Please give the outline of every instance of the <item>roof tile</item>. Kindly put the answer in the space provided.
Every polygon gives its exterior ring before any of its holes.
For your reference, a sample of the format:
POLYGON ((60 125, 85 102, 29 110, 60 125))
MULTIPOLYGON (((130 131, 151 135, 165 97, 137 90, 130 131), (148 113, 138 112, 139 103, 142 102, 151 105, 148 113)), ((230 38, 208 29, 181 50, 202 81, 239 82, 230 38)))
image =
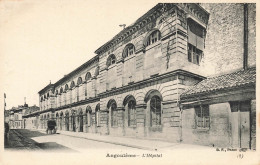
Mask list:
POLYGON ((182 93, 181 97, 187 97, 187 96, 196 94, 201 93, 209 92, 217 90, 230 88, 237 87, 241 87, 245 85, 251 84, 255 84, 256 82, 256 68, 254 67, 250 68, 246 69, 248 70, 242 70, 231 73, 209 78, 203 80, 197 84, 187 89, 182 93))

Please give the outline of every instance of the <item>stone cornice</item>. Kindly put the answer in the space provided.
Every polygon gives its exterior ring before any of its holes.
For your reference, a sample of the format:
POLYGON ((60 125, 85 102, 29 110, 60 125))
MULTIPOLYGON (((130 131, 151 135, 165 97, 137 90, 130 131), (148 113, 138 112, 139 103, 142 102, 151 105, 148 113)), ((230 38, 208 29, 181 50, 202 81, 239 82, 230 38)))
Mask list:
POLYGON ((202 21, 200 22, 206 25, 208 24, 209 14, 205 9, 198 4, 194 3, 179 3, 175 5, 182 9, 189 14, 190 14, 200 21, 202 21))
MULTIPOLYGON (((159 3, 136 21, 135 22, 134 24, 127 27, 119 33, 109 41, 103 45, 94 52, 97 54, 101 54, 109 49, 114 46, 118 44, 126 39, 131 36, 139 30, 146 26, 148 24, 153 20, 161 15, 162 12, 161 9, 163 7, 163 3, 159 3)), ((173 6, 173 4, 167 4, 168 10, 169 8, 169 6, 173 6)))
POLYGON ((95 56, 91 59, 86 62, 71 72, 70 73, 59 80, 54 84, 55 87, 59 86, 59 85, 68 80, 74 77, 74 75, 87 68, 87 67, 95 62, 98 62, 99 60, 99 56, 97 55, 95 56))
MULTIPOLYGON (((205 79, 205 77, 199 75, 186 71, 180 69, 160 75, 155 76, 138 82, 117 88, 113 89, 110 90, 99 94, 97 95, 101 98, 104 98, 110 96, 116 95, 130 90, 140 89, 151 85, 156 84, 156 81, 165 81, 164 79, 170 78, 178 74, 194 77, 195 77, 202 80, 203 79, 205 79)), ((170 81, 171 81, 170 79, 166 81, 170 81)))
POLYGON ((143 28, 150 23, 155 19, 156 19, 162 15, 162 12, 170 12, 175 8, 173 7, 179 8, 183 10, 187 13, 193 16, 199 20, 202 23, 206 25, 208 24, 209 14, 207 11, 198 4, 194 3, 180 3, 182 4, 176 3, 159 3, 136 21, 135 22, 135 23, 127 27, 119 33, 109 41, 96 50, 95 53, 100 55, 116 45, 127 39, 129 40, 129 37, 133 36, 136 32, 143 28), (164 8, 164 11, 161 10, 164 8))

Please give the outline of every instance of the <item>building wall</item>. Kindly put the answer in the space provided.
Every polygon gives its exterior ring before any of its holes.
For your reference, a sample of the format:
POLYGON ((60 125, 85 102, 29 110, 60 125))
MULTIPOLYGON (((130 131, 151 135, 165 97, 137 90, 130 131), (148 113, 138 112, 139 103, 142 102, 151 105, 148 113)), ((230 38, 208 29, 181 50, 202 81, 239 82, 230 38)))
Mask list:
POLYGON ((226 147, 231 145, 230 140, 231 135, 230 130, 231 132, 230 123, 230 119, 231 111, 229 103, 221 103, 217 104, 213 104, 209 106, 210 124, 210 125, 209 129, 204 129, 196 128, 196 123, 195 125, 196 119, 195 110, 194 108, 184 109, 182 113, 182 141, 185 143, 190 143, 211 146, 222 147, 226 147))
POLYGON ((250 115, 251 121, 251 126, 250 124, 251 128, 251 140, 250 138, 251 142, 251 149, 257 150, 256 149, 256 123, 257 125, 256 120, 256 100, 254 99, 255 100, 251 100, 251 117, 250 115))
MULTIPOLYGON (((243 56, 244 48, 243 50, 244 36, 244 9, 242 3, 234 3, 230 4, 226 3, 221 3, 203 4, 202 2, 201 6, 203 6, 210 14, 205 43, 204 57, 202 65, 202 69, 207 71, 203 72, 208 76, 215 74, 219 74, 243 68, 243 56)), ((249 47, 248 54, 248 63, 250 67, 256 65, 256 4, 248 4, 248 15, 249 34, 248 43, 249 47)))

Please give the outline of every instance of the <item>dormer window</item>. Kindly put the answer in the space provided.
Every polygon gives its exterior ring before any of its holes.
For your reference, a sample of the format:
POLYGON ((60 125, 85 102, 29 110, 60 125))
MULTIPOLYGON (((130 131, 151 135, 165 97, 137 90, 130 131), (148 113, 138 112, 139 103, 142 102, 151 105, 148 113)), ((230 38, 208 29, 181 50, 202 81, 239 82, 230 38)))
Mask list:
POLYGON ((129 44, 125 46, 127 47, 124 48, 123 54, 123 58, 125 58, 129 56, 134 54, 135 48, 133 44, 129 44))
POLYGON ((155 30, 155 31, 151 33, 148 37, 146 42, 146 46, 148 46, 160 40, 161 35, 159 30, 155 30))
POLYGON ((107 62, 107 66, 110 67, 108 66, 112 65, 116 63, 116 58, 114 54, 112 54, 108 57, 107 62))

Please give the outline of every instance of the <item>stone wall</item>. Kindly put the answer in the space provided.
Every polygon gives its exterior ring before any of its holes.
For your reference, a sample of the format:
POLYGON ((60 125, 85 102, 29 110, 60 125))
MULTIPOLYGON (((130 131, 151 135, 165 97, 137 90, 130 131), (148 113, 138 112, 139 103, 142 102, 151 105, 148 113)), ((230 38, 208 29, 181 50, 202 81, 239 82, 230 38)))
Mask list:
MULTIPOLYGON (((207 28, 206 38, 205 42, 204 59, 203 58, 202 68, 207 75, 218 74, 235 70, 243 68, 243 53, 244 51, 243 46, 244 38, 243 40, 244 30, 244 9, 242 3, 231 3, 233 4, 222 3, 202 4, 204 3, 200 4, 210 13, 209 22, 207 28)), ((249 44, 248 61, 250 67, 256 65, 256 52, 255 48, 256 44, 256 9, 255 4, 249 4, 248 8, 249 16, 248 22, 249 28, 249 44)))
POLYGON ((194 108, 184 109, 182 113, 182 141, 185 143, 190 143, 203 145, 221 147, 225 147, 230 146, 230 125, 229 120, 231 111, 230 108, 229 103, 220 103, 218 104, 213 104, 209 106, 210 124, 210 125, 209 129, 202 129, 196 128, 196 117, 195 110, 194 108))

